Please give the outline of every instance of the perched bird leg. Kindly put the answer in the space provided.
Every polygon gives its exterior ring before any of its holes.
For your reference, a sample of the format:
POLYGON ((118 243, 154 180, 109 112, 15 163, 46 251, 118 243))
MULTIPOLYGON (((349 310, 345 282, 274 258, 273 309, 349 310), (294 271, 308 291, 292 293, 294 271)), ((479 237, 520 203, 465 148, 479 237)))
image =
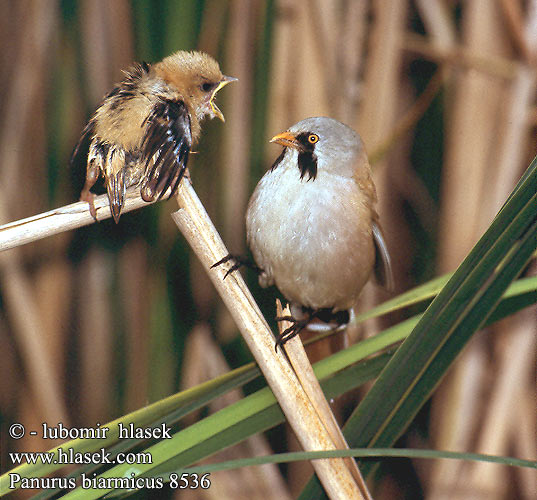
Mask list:
POLYGON ((277 350, 278 345, 282 346, 289 340, 300 333, 305 329, 318 332, 336 332, 347 327, 351 317, 352 311, 347 310, 343 311, 333 312, 331 308, 314 309, 303 307, 297 309, 296 305, 292 309, 294 315, 300 314, 304 315, 298 319, 294 316, 289 315, 276 317, 276 322, 286 321, 293 324, 282 332, 277 338, 275 348, 277 350), (321 324, 311 322, 316 319, 320 320, 321 324))
POLYGON ((304 311, 305 316, 299 319, 289 315, 276 317, 275 319, 277 322, 286 321, 293 324, 278 335, 275 345, 275 350, 277 353, 278 346, 282 346, 288 341, 297 335, 308 326, 311 321, 317 316, 319 311, 308 309, 304 311))
POLYGON ((211 268, 214 268, 219 266, 230 261, 235 261, 232 265, 226 272, 223 279, 227 278, 228 275, 244 266, 249 268, 256 272, 259 276, 264 271, 256 265, 252 260, 245 256, 229 254, 217 262, 212 265, 211 268))
POLYGON ((80 195, 80 201, 88 202, 89 206, 89 211, 93 218, 97 221, 95 205, 94 204, 95 194, 90 191, 90 190, 96 182, 99 176, 99 167, 92 163, 88 164, 85 183, 80 195))

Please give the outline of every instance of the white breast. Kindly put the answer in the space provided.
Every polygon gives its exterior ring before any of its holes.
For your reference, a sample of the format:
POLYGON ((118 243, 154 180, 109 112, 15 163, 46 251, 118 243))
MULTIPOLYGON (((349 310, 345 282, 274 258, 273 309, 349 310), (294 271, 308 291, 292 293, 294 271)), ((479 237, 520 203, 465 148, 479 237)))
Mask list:
POLYGON ((326 173, 323 169, 319 169, 315 180, 300 179, 300 171, 287 155, 284 161, 275 169, 266 173, 259 183, 250 201, 246 219, 248 242, 257 265, 265 271, 260 277, 261 286, 275 285, 290 302, 313 308, 332 308, 340 310, 351 308, 370 274, 374 259, 374 249, 371 232, 371 211, 354 179, 326 173))

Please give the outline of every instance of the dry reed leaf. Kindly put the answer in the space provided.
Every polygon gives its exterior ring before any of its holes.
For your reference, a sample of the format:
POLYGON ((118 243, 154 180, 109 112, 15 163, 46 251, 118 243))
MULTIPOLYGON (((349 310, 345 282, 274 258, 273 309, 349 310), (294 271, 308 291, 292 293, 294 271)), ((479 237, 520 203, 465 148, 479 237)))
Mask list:
MULTIPOLYGON (((277 16, 274 24, 274 46, 270 72, 271 76, 269 93, 270 111, 268 118, 268 131, 271 136, 284 130, 301 119, 312 116, 327 116, 331 114, 329 104, 326 100, 325 85, 326 74, 321 58, 314 48, 318 46, 317 36, 307 10, 292 0, 279 0, 277 4, 277 16)), ((274 153, 269 153, 273 159, 274 153)))
MULTIPOLYGON (((471 342, 465 351, 469 353, 464 363, 459 363, 459 369, 451 372, 448 376, 452 389, 443 391, 442 396, 434 396, 431 418, 430 438, 432 442, 430 446, 435 449, 464 450, 472 449, 470 444, 474 441, 475 429, 479 419, 479 414, 476 410, 476 396, 482 389, 487 380, 487 360, 482 348, 483 342, 471 342)), ((426 498, 437 499, 449 499, 454 490, 465 487, 462 478, 466 467, 465 462, 446 460, 432 462, 427 477, 423 478, 427 493, 426 498)))
MULTIPOLYGON (((198 323, 188 335, 185 342, 183 361, 181 368, 181 386, 182 390, 190 388, 228 372, 230 368, 223 355, 220 347, 213 338, 208 324, 204 323, 198 323)), ((216 411, 241 399, 242 394, 240 389, 235 389, 226 393, 217 399, 211 402, 210 406, 212 411, 216 411)), ((193 423, 195 415, 189 416, 184 419, 193 423)))
MULTIPOLYGON (((16 254, 12 252, 0 254, 0 276, 2 287, 4 305, 13 328, 14 338, 21 357, 29 388, 35 399, 34 406, 38 409, 43 421, 54 422, 68 422, 68 415, 58 377, 58 371, 53 364, 51 354, 41 334, 41 320, 33 292, 33 288, 22 268, 16 254)), ((24 400, 28 394, 22 392, 21 396, 24 400)))
POLYGON ((365 68, 364 91, 365 98, 360 109, 358 124, 354 123, 369 151, 375 150, 385 137, 387 132, 392 129, 395 121, 399 84, 402 39, 406 22, 407 2, 395 0, 383 0, 373 5, 374 22, 372 26, 368 45, 369 53, 365 68))
MULTIPOLYGON (((505 199, 523 169, 524 144, 529 138, 526 115, 530 107, 528 100, 535 91, 535 83, 531 81, 525 68, 510 59, 509 45, 497 3, 474 2, 468 4, 463 21, 464 46, 457 53, 471 54, 474 62, 486 57, 491 64, 475 64, 458 75, 453 82, 456 87, 453 116, 449 122, 449 132, 444 171, 440 251, 440 271, 454 268, 475 242, 505 199), (506 70, 490 72, 502 67, 506 70)), ((480 396, 495 390, 507 374, 502 372, 505 365, 497 366, 496 361, 488 359, 484 343, 477 343, 477 338, 463 354, 433 399, 433 415, 437 420, 432 437, 435 447, 440 449, 469 450, 478 446, 478 451, 497 452, 499 443, 507 443, 510 438, 499 395, 491 400, 483 401, 480 396), (481 366, 480 370, 494 375, 493 380, 477 379, 468 374, 469 368, 476 365, 481 366)), ((494 466, 479 465, 466 467, 442 461, 434 464, 428 498, 464 498, 479 491, 488 498, 503 498, 511 494, 504 475, 506 471, 494 466)), ((490 328, 487 333, 488 344, 499 342, 504 326, 500 324, 490 328)))
MULTIPOLYGON (((529 386, 519 392, 519 398, 515 405, 516 411, 513 415, 513 437, 516 456, 525 457, 537 457, 537 444, 535 437, 537 434, 537 419, 535 419, 535 412, 536 388, 534 384, 527 384, 529 386)), ((531 499, 537 489, 537 476, 533 470, 520 468, 515 471, 515 479, 521 492, 521 497, 525 499, 531 499)))
POLYGON ((149 364, 150 342, 148 337, 149 323, 149 310, 148 306, 150 302, 149 289, 148 249, 146 243, 139 239, 131 241, 120 251, 119 262, 119 282, 124 310, 123 315, 125 326, 125 337, 124 341, 126 370, 125 383, 125 412, 133 411, 144 406, 149 399, 149 364))
POLYGON ((65 327, 69 322, 70 307, 73 290, 72 283, 73 274, 71 266, 63 259, 55 259, 38 268, 32 279, 40 322, 41 335, 47 348, 59 387, 65 387, 67 377, 63 367, 64 361, 68 355, 68 348, 70 340, 70 333, 65 327))
POLYGON ((82 47, 85 65, 88 77, 88 87, 90 94, 90 101, 96 104, 100 102, 113 83, 123 77, 121 71, 130 66, 133 61, 134 46, 130 8, 126 0, 119 0, 112 2, 85 0, 80 3, 82 23, 80 27, 83 42, 82 47))
POLYGON ((238 78, 240 83, 240 90, 229 94, 228 99, 228 108, 224 132, 224 151, 222 164, 223 194, 223 233, 229 246, 236 252, 244 252, 244 216, 248 200, 251 134, 252 130, 252 99, 254 78, 255 36, 254 30, 259 2, 248 0, 240 0, 230 4, 230 34, 226 51, 234 56, 228 58, 229 62, 226 66, 226 73, 238 78))
POLYGON ((114 379, 113 358, 115 340, 113 320, 114 314, 112 309, 113 305, 111 299, 112 255, 99 248, 93 248, 83 263, 80 275, 79 289, 81 308, 80 312, 79 337, 80 347, 79 351, 80 393, 82 397, 80 403, 86 421, 91 423, 109 421, 113 415, 111 408, 112 401, 109 389, 110 381, 114 379))
POLYGON ((360 101, 364 98, 362 86, 361 75, 364 64, 364 59, 367 30, 367 18, 368 10, 366 2, 347 2, 342 21, 342 26, 337 28, 342 33, 337 42, 336 50, 339 60, 338 69, 340 81, 340 92, 335 96, 337 103, 334 114, 344 123, 351 124, 355 122, 360 101))
MULTIPOLYGON (((223 227, 223 235, 234 254, 245 254, 245 223, 244 216, 249 197, 250 179, 250 151, 252 140, 253 112, 252 114, 256 49, 256 34, 255 30, 262 12, 262 6, 259 1, 241 0, 230 4, 230 34, 227 38, 226 52, 230 54, 225 65, 227 73, 239 79, 240 87, 238 91, 229 93, 226 108, 226 126, 223 130, 223 161, 218 162, 221 168, 217 189, 223 194, 221 220, 223 227)), ((224 341, 229 340, 238 333, 226 309, 222 307, 219 311, 218 326, 218 337, 224 341)), ((210 290, 214 295, 214 288, 210 290)))
POLYGON ((428 39, 433 46, 442 49, 452 49, 456 42, 457 35, 454 21, 451 17, 451 14, 446 4, 443 0, 416 0, 416 5, 428 35, 428 39))
POLYGON ((405 35, 403 42, 403 48, 407 51, 417 54, 428 60, 456 69, 475 70, 486 75, 508 81, 514 77, 516 73, 518 63, 506 57, 486 53, 480 53, 471 49, 464 45, 455 45, 451 47, 437 46, 429 41, 426 37, 411 33, 405 35))
POLYGON ((527 38, 525 35, 525 26, 523 8, 520 0, 500 0, 499 3, 505 20, 508 33, 513 43, 518 51, 528 63, 535 62, 535 49, 529 46, 527 38))
MULTIPOLYGON (((385 143, 386 139, 394 128, 402 97, 400 75, 402 59, 401 55, 402 41, 405 29, 408 6, 406 1, 385 0, 371 4, 373 20, 370 27, 367 44, 368 48, 368 56, 364 64, 364 98, 353 124, 362 137, 368 154, 376 150, 385 143)), ((403 171, 408 169, 402 162, 403 155, 397 155, 399 162, 390 162, 390 171, 386 168, 388 164, 388 156, 375 164, 374 177, 379 199, 377 208, 389 248, 395 248, 394 239, 400 237, 402 241, 408 240, 403 212, 396 207, 390 187, 390 176, 395 175, 404 175, 403 171)), ((368 285, 362 293, 360 299, 360 309, 366 309, 374 306, 379 300, 379 291, 368 285)), ((364 324, 365 335, 369 336, 379 331, 379 321, 375 319, 364 324)), ((394 258, 394 264, 399 260, 394 258)))
POLYGON ((44 183, 43 156, 44 146, 43 111, 46 95, 44 91, 49 71, 49 48, 56 28, 57 18, 57 10, 44 2, 30 2, 25 11, 21 32, 32 33, 33 36, 23 36, 20 40, 21 46, 17 49, 18 56, 14 61, 14 67, 9 69, 9 86, 2 116, 4 126, 0 128, 0 154, 2 161, 0 184, 5 187, 10 186, 2 194, 4 203, 9 207, 9 219, 22 217, 25 213, 37 211, 41 205, 43 192, 39 189, 44 183), (16 186, 24 186, 24 189, 15 189, 16 186))
MULTIPOLYGON (((486 410, 480 422, 478 440, 475 448, 477 452, 495 455, 510 455, 512 437, 518 428, 519 422, 513 411, 520 396, 526 394, 526 385, 520 382, 532 380, 534 373, 537 342, 534 325, 537 309, 533 307, 501 322, 498 335, 495 340, 497 344, 501 341, 501 347, 498 351, 499 358, 495 364, 497 376, 492 380, 492 387, 489 387, 486 410)), ((492 490, 490 498, 504 498, 509 494, 508 469, 484 463, 475 463, 469 468, 470 472, 467 484, 479 491, 492 490)), ((530 420, 535 419, 535 410, 522 416, 530 420)), ((517 408, 516 413, 521 412, 517 408)))

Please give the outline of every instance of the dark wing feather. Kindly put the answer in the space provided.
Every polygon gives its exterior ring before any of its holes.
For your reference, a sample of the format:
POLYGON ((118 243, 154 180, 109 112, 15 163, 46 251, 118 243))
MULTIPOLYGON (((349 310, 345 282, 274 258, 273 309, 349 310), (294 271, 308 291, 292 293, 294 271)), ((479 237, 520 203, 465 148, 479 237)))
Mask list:
POLYGON ((70 167, 71 180, 78 196, 79 192, 84 199, 84 191, 88 192, 96 181, 99 175, 99 171, 94 169, 93 166, 88 164, 88 155, 94 132, 95 124, 93 120, 90 120, 83 130, 80 138, 72 153, 70 160, 70 167))
POLYGON ((191 126, 189 113, 183 101, 161 100, 154 107, 150 114, 143 124, 146 128, 142 145, 142 159, 146 164, 145 176, 142 182, 141 195, 145 201, 153 201, 156 196, 158 200, 171 188, 170 196, 174 194, 185 172, 192 143, 191 126))
POLYGON ((86 125, 82 132, 81 136, 71 155, 70 164, 73 168, 79 168, 81 164, 86 168, 88 154, 90 145, 95 128, 95 124, 93 120, 90 120, 86 125))
POLYGON ((372 229, 373 236, 375 247, 375 265, 374 270, 377 281, 389 291, 393 291, 394 287, 394 282, 391 263, 391 259, 388 250, 381 228, 377 222, 373 222, 372 229))

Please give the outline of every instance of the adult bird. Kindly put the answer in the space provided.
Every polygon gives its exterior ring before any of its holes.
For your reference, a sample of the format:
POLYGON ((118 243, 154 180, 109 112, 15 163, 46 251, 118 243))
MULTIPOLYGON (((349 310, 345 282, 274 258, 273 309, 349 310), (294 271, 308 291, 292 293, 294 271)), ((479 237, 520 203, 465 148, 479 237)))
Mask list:
POLYGON ((304 119, 270 141, 282 145, 283 151, 259 182, 249 202, 246 217, 247 240, 258 270, 260 286, 265 287, 275 285, 289 302, 293 324, 277 338, 276 348, 297 334, 315 318, 337 325, 346 323, 361 291, 374 270, 381 284, 389 288, 393 287, 390 258, 375 209, 377 197, 367 156, 361 139, 351 128, 334 119, 322 117, 304 119))

